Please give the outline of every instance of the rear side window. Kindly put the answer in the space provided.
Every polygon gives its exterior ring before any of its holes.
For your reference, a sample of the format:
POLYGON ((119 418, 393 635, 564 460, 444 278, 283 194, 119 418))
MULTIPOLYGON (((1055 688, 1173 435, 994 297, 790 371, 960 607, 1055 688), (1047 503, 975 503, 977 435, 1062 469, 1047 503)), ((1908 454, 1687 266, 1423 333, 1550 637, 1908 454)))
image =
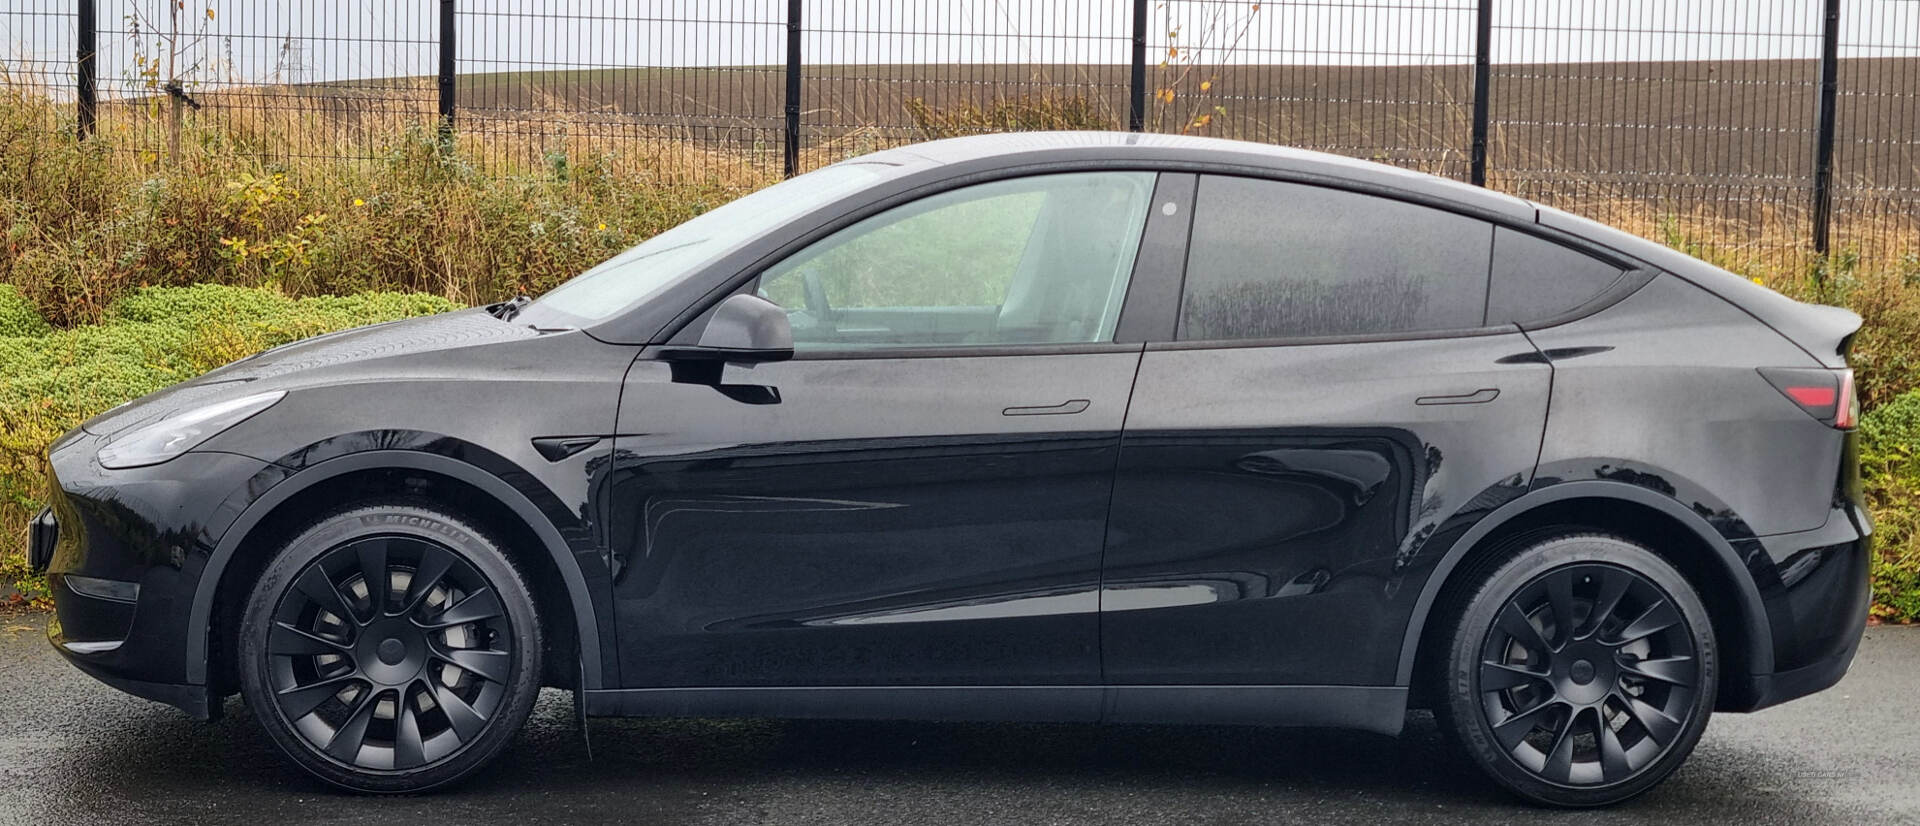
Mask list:
POLYGON ((1476 219, 1394 200, 1310 185, 1223 176, 1204 176, 1199 184, 1177 337, 1185 341, 1369 335, 1475 328, 1484 325, 1493 225, 1476 219))
POLYGON ((1624 275, 1624 269, 1547 240, 1503 227, 1496 230, 1488 316, 1488 324, 1500 324, 1536 322, 1565 314, 1605 292, 1624 275))

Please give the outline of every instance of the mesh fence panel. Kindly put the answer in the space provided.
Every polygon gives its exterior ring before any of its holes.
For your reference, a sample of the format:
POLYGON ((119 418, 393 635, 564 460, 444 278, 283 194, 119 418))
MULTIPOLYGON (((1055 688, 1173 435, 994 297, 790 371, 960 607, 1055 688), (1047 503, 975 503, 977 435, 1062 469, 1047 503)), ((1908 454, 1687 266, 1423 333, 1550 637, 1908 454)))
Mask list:
MULTIPOLYGON (((684 177, 731 169, 801 170, 899 143, 985 131, 1069 128, 1124 129, 1137 114, 1144 129, 1292 144, 1469 180, 1474 156, 1478 23, 1487 13, 1487 184, 1684 244, 1706 237, 1735 248, 1801 248, 1811 242, 1820 128, 1824 3, 1813 0, 1318 0, 1272 3, 1237 0, 1063 0, 1057 3, 740 0, 438 0, 361 4, 290 0, 82 0, 95 10, 99 126, 117 145, 160 157, 175 140, 215 134, 267 159, 310 157, 371 159, 441 138, 443 107, 451 105, 452 136, 464 161, 506 173, 547 174, 606 157, 684 177)), ((1839 0, 1832 200, 1834 243, 1877 253, 1920 251, 1920 1, 1839 0)), ((67 0, 17 0, 0 13, 0 71, 7 86, 74 107, 81 22, 67 0)))

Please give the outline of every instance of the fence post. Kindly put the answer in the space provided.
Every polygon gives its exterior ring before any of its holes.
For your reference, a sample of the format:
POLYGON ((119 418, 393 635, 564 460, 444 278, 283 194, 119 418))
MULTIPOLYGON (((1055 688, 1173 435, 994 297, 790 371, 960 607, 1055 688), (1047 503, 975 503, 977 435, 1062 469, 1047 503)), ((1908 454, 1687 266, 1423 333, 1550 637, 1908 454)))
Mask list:
POLYGON ((1473 80, 1473 100, 1470 154, 1470 182, 1477 186, 1486 186, 1486 174, 1490 112, 1489 94, 1491 69, 1490 48, 1494 0, 1479 0, 1476 5, 1475 44, 1475 64, 1473 80))
POLYGON ((797 173, 801 140, 800 131, 802 64, 801 46, 802 0, 788 0, 787 25, 783 150, 783 167, 785 176, 790 177, 797 173))
POLYGON ((1132 38, 1129 89, 1128 129, 1135 132, 1143 131, 1145 123, 1146 49, 1146 30, 1148 18, 1148 0, 1133 0, 1132 38))
POLYGON ((1814 164, 1812 219, 1813 248, 1818 254, 1828 253, 1831 216, 1833 165, 1837 108, 1837 83, 1840 0, 1826 0, 1822 47, 1819 97, 1816 130, 1817 134, 1814 164))
POLYGON ((455 0, 440 0, 438 67, 438 104, 439 114, 438 137, 443 148, 451 148, 454 127, 456 100, 456 55, 455 32, 456 27, 455 0))
POLYGON ((97 20, 94 0, 78 0, 76 17, 77 73, 77 140, 84 140, 94 131, 96 116, 96 36, 97 20))

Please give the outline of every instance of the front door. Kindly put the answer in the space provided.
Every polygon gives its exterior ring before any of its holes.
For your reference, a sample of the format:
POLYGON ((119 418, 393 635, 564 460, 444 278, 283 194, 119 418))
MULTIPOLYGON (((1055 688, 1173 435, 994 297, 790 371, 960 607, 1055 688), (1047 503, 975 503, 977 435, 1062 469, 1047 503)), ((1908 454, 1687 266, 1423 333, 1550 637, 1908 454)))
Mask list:
POLYGON ((1085 685, 1099 681, 1098 583, 1105 525, 1120 434, 1141 347, 1113 342, 1155 178, 1151 173, 1088 171, 977 184, 924 198, 860 221, 772 266, 745 288, 788 308, 797 348, 792 361, 725 367, 717 382, 677 381, 671 364, 642 357, 629 372, 619 416, 612 489, 617 617, 623 681, 629 686, 1085 685))

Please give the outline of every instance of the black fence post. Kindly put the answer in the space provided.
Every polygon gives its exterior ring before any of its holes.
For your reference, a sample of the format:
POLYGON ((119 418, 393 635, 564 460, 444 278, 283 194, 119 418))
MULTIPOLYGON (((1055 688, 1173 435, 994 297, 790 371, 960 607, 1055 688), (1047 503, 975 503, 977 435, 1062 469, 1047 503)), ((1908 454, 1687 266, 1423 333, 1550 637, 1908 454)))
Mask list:
POLYGON ((802 0, 789 0, 788 5, 783 146, 783 167, 785 176, 790 177, 796 174, 799 166, 802 65, 801 44, 802 0))
POLYGON ((1130 131, 1143 131, 1145 124, 1146 48, 1146 31, 1148 16, 1148 0, 1133 0, 1133 21, 1129 89, 1128 127, 1130 131))
POLYGON ((442 148, 451 148, 454 128, 456 100, 456 46, 455 42, 456 14, 455 0, 440 0, 438 68, 438 104, 439 114, 438 135, 442 148))
POLYGON ((1490 105, 1489 97, 1491 74, 1490 50, 1493 10, 1493 0, 1480 0, 1476 3, 1475 54, 1469 176, 1471 184, 1484 187, 1486 183, 1490 105))
POLYGON ((1819 97, 1816 130, 1817 134, 1814 164, 1812 219, 1813 249, 1824 255, 1829 249, 1832 198, 1833 163, 1837 109, 1838 44, 1840 15, 1840 0, 1826 0, 1822 46, 1819 97))
POLYGON ((76 17, 77 73, 77 139, 84 140, 94 131, 96 116, 96 5, 94 0, 78 0, 76 17))

